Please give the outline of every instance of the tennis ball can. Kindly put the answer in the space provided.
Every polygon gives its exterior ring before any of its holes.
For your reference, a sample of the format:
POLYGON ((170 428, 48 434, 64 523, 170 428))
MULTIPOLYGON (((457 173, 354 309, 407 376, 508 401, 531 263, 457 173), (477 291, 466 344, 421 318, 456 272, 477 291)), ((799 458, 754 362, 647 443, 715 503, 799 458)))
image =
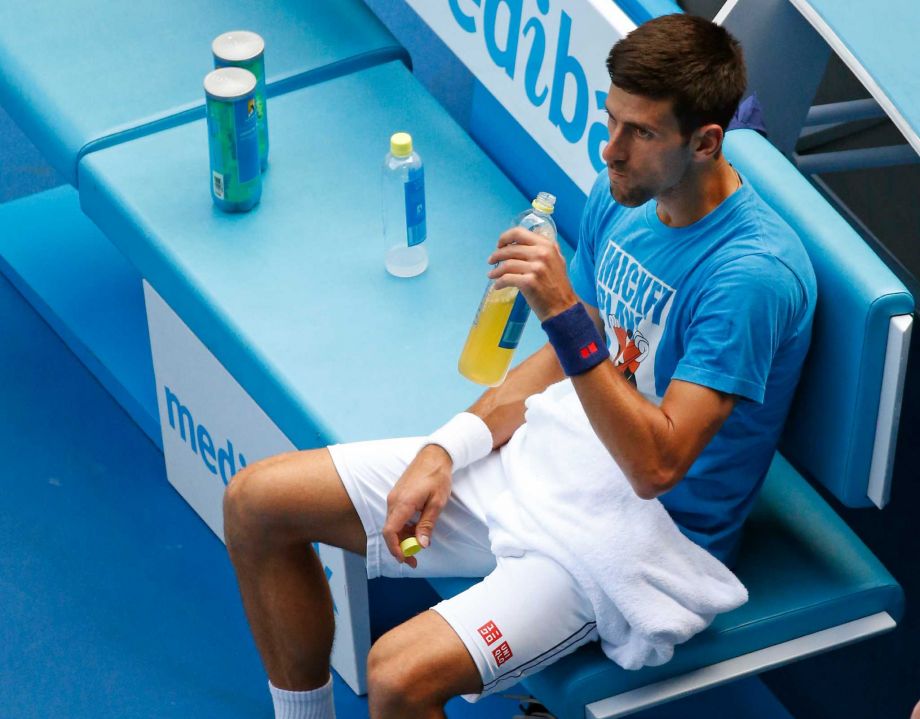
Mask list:
POLYGON ((256 77, 255 102, 259 149, 260 169, 264 172, 267 167, 269 148, 267 103, 264 56, 265 43, 262 37, 254 32, 243 30, 222 33, 212 41, 212 52, 215 68, 230 67, 238 67, 249 71, 256 77))
POLYGON ((204 86, 206 97, 211 179, 211 194, 214 204, 224 212, 245 212, 254 207, 261 199, 262 179, 260 167, 255 97, 256 79, 252 73, 242 68, 230 67, 213 70, 205 77, 204 86))

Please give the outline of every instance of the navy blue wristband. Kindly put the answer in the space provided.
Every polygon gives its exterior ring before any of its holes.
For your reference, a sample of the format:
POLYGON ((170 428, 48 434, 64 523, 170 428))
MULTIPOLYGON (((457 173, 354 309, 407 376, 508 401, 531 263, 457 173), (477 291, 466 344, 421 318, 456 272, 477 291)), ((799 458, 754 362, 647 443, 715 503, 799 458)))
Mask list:
POLYGON ((576 304, 542 323, 542 326, 555 350, 561 365, 566 375, 571 376, 583 373, 609 358, 609 352, 593 321, 581 303, 576 304))

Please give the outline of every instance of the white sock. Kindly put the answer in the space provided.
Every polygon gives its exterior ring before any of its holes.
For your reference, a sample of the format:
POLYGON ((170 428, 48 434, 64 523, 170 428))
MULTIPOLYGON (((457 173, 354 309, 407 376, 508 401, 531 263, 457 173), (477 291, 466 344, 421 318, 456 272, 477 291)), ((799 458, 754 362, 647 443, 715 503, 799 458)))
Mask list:
POLYGON ((277 688, 269 680, 269 687, 274 705, 275 719, 335 719, 335 713, 333 699, 333 683, 331 673, 329 681, 323 686, 313 690, 305 691, 290 691, 277 688))

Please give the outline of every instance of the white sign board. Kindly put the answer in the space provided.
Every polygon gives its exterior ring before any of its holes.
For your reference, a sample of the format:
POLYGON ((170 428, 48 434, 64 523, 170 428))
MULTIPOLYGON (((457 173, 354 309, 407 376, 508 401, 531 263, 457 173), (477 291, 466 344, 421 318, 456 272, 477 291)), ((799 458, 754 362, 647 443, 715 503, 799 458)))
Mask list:
POLYGON ((405 0, 579 188, 587 194, 603 164, 600 153, 608 137, 604 105, 610 82, 605 63, 610 47, 636 26, 611 0, 405 0))
MULTIPOLYGON (((143 281, 168 481, 223 541, 222 503, 225 487, 235 472, 255 460, 297 449, 149 284, 143 281)), ((336 632, 332 658, 333 667, 357 694, 366 694, 366 657, 370 647, 370 636, 366 571, 363 557, 335 548, 317 544, 330 586, 335 607, 336 632)))

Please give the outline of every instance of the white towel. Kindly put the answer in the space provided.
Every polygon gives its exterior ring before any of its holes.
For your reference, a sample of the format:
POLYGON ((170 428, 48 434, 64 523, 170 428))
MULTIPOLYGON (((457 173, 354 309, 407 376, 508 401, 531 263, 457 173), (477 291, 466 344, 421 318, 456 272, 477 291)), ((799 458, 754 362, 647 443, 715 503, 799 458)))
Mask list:
POLYGON ((501 516, 493 525, 492 546, 497 555, 519 555, 522 546, 545 554, 569 570, 589 598, 595 611, 602 648, 608 657, 627 670, 662 664, 672 658, 674 647, 708 626, 717 614, 734 609, 747 601, 747 590, 725 565, 683 535, 658 500, 641 500, 592 429, 570 380, 564 380, 527 400, 526 422, 501 452, 511 488, 496 499, 488 513, 501 516))

